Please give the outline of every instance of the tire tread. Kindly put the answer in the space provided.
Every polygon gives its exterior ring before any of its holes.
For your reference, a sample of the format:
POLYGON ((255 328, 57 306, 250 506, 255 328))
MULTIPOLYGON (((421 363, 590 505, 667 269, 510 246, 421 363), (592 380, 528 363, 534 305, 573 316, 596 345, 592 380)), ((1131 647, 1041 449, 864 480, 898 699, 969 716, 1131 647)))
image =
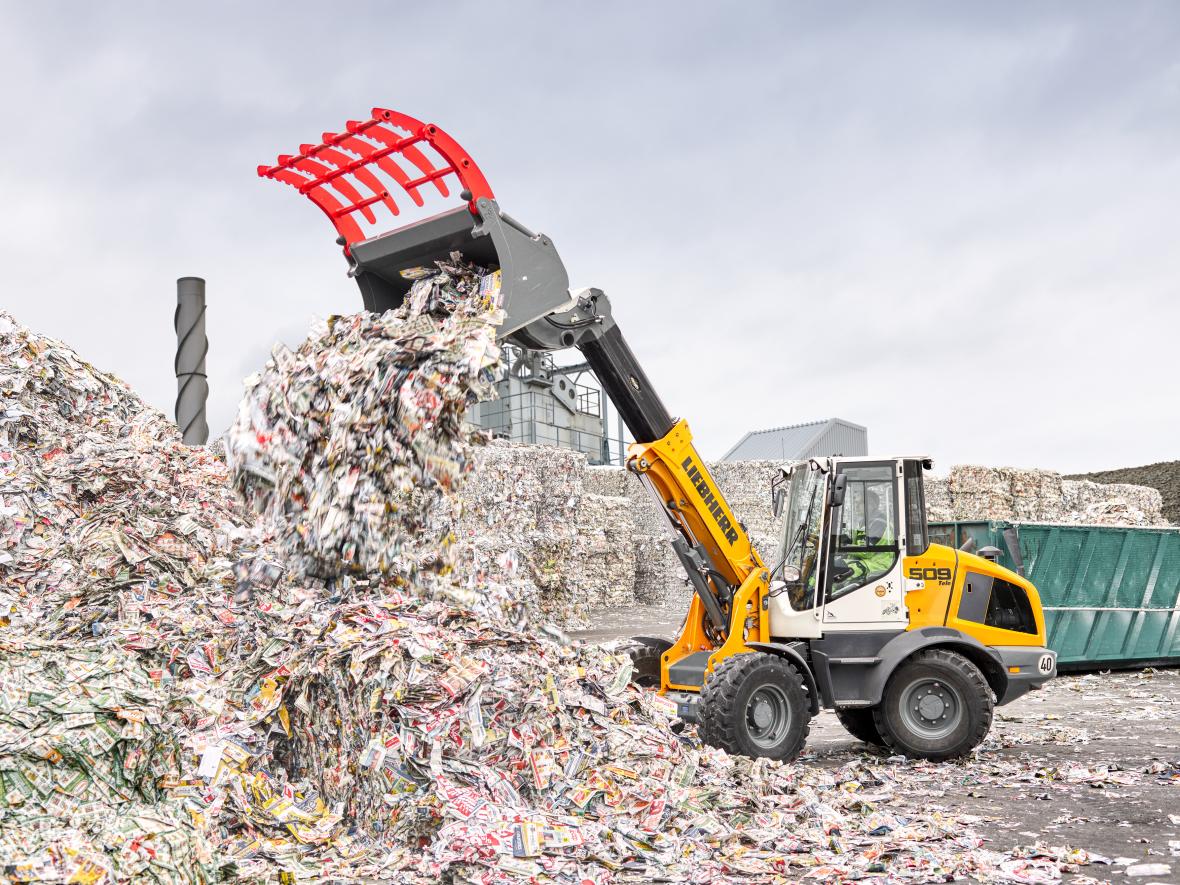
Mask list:
POLYGON ((641 687, 659 687, 663 652, 656 647, 645 645, 632 645, 626 649, 633 666, 631 681, 641 687), (649 677, 654 673, 654 686, 650 683, 640 681, 640 678, 649 677))
POLYGON ((874 708, 869 707, 841 709, 837 708, 834 712, 842 727, 854 738, 872 746, 884 746, 884 742, 875 721, 874 708))
MULTIPOLYGON (((945 752, 916 753, 904 746, 893 732, 887 719, 885 701, 873 708, 874 722, 885 746, 895 753, 905 755, 917 755, 931 761, 941 761, 966 755, 984 739, 990 730, 994 713, 994 705, 992 689, 977 666, 963 655, 949 649, 937 648, 917 652, 899 666, 898 670, 912 662, 934 661, 949 666, 963 676, 975 690, 973 696, 984 701, 981 705, 983 714, 961 749, 953 748, 945 752)), ((972 696, 964 699, 967 704, 972 704, 972 696)), ((886 686, 886 697, 890 689, 886 686)))
MULTIPOLYGON (((783 680, 794 684, 805 699, 806 691, 802 678, 795 667, 776 656, 760 653, 743 653, 727 659, 707 678, 702 689, 700 707, 701 711, 700 734, 704 743, 720 748, 731 754, 746 755, 746 750, 742 747, 733 713, 742 684, 753 670, 769 663, 781 671, 783 680)), ((810 732, 810 712, 804 704, 802 710, 803 723, 797 741, 785 758, 794 759, 805 745, 810 732)))

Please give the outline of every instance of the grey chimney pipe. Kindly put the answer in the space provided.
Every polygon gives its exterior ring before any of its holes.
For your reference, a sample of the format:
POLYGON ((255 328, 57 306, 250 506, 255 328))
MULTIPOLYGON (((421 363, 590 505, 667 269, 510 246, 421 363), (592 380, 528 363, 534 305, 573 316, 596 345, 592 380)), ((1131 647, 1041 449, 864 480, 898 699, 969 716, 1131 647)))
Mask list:
POLYGON ((177 337, 177 350, 174 367, 178 386, 178 393, 175 405, 175 417, 185 443, 191 445, 202 445, 207 442, 209 433, 206 418, 206 405, 208 390, 205 361, 208 349, 205 327, 205 280, 198 277, 182 277, 177 280, 177 305, 174 317, 174 326, 177 337))

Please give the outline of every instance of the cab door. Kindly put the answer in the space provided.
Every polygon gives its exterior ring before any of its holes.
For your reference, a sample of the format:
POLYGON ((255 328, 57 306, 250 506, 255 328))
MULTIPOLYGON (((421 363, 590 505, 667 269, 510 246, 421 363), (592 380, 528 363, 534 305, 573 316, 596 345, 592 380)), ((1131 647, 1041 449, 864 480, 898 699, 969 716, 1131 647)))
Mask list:
POLYGON ((901 463, 892 461, 837 463, 836 477, 843 476, 844 503, 832 509, 825 568, 826 602, 823 619, 824 633, 904 630, 908 620, 903 599, 902 552, 905 524, 901 501, 901 463))

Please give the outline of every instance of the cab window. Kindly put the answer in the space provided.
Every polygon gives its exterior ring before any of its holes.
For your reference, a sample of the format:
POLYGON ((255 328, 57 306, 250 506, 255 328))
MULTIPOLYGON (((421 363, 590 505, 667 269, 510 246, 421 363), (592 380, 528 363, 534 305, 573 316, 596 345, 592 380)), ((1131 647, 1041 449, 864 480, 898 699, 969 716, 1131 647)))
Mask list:
POLYGON ((897 492, 892 463, 879 465, 848 465, 840 471, 847 477, 844 504, 839 508, 831 557, 829 599, 834 599, 870 583, 890 572, 896 563, 899 554, 897 492))
POLYGON ((907 556, 917 556, 923 554, 929 547, 930 539, 924 497, 924 483, 922 462, 917 460, 906 460, 903 464, 906 496, 907 556))

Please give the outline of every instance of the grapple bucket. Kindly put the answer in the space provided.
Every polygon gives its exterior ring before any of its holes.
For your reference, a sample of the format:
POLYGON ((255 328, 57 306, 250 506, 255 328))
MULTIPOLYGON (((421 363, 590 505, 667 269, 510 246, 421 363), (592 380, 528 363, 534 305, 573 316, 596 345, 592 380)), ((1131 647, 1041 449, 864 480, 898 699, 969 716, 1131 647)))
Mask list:
POLYGON ((316 204, 333 222, 368 311, 383 311, 400 305, 411 284, 401 271, 427 265, 456 251, 482 267, 501 270, 501 300, 507 316, 499 334, 507 336, 538 319, 564 308, 570 301, 568 275, 550 239, 530 231, 499 209, 490 186, 477 165, 458 143, 438 127, 391 110, 374 107, 368 120, 347 122, 343 133, 325 132, 318 144, 302 144, 297 154, 279 156, 275 165, 258 167, 259 176, 289 184, 316 204), (381 234, 377 212, 399 215, 412 207, 417 219, 381 234), (426 218, 428 200, 441 205, 457 183, 461 202, 426 218))

